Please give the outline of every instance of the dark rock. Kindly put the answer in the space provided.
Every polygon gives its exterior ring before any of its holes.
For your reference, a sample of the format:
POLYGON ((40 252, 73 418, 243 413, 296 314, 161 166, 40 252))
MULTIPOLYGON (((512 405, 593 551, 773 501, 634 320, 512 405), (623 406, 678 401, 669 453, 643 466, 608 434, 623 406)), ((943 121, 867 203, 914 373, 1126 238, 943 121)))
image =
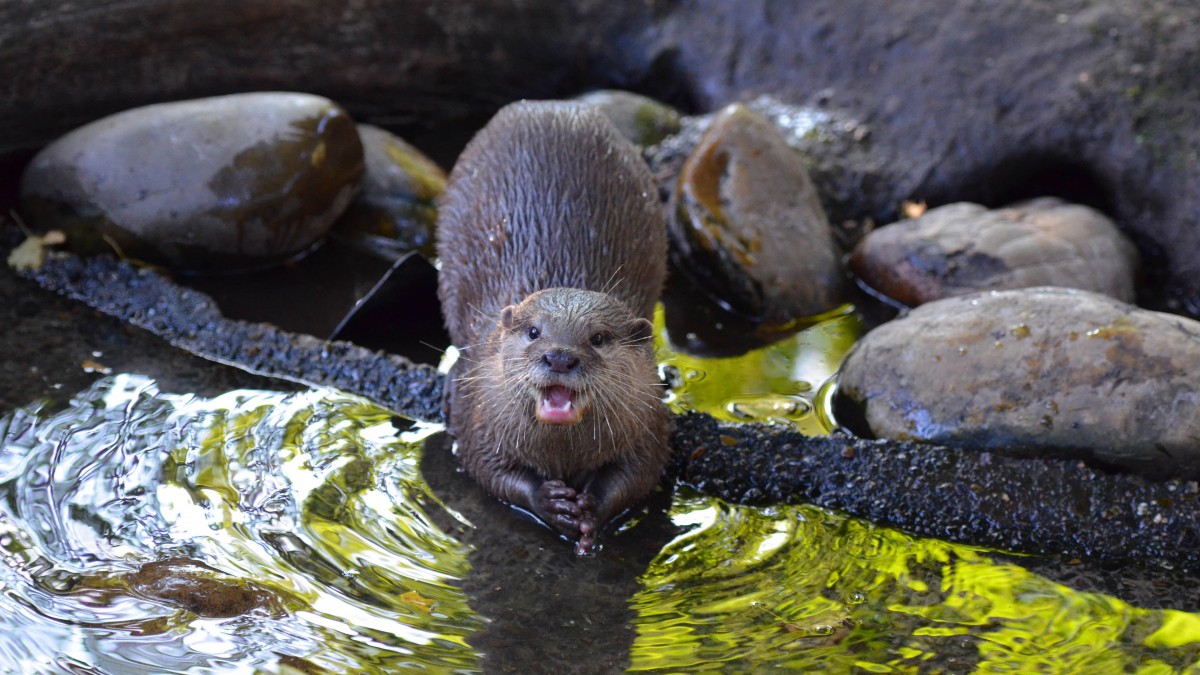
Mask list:
POLYGON ((841 369, 840 394, 858 405, 872 434, 891 439, 912 439, 979 450, 997 450, 1037 457, 1084 457, 1159 477, 1200 478, 1200 418, 1193 413, 1200 405, 1200 323, 1181 317, 1143 310, 1102 295, 1069 289, 1046 287, 982 293, 931 302, 870 332, 852 350, 841 369))
POLYGON ((334 226, 334 233, 376 251, 390 252, 397 257, 409 251, 418 250, 429 257, 434 255, 434 233, 437 210, 437 200, 445 189, 447 177, 443 169, 413 146, 386 130, 371 125, 359 124, 358 131, 362 141, 365 169, 361 180, 362 190, 334 226))
POLYGON ((797 319, 833 310, 844 301, 846 289, 839 253, 817 194, 800 158, 770 121, 746 107, 735 104, 717 115, 684 164, 669 207, 672 273, 686 279, 738 315, 782 332, 797 319))
POLYGON ((349 115, 325 98, 304 94, 262 92, 147 106, 109 116, 73 131, 42 150, 28 165, 21 182, 21 209, 29 225, 41 231, 64 229, 73 248, 88 252, 114 250, 121 255, 177 269, 251 268, 297 256, 318 241, 350 202, 362 170, 362 149, 349 115))
POLYGON ((625 137, 638 146, 650 146, 661 142, 665 137, 679 132, 681 125, 679 112, 669 106, 650 98, 629 92, 617 90, 599 90, 577 97, 577 101, 599 108, 625 137))
POLYGON ((242 615, 259 608, 281 615, 283 604, 279 598, 261 587, 225 574, 199 561, 184 559, 170 559, 142 564, 138 571, 127 576, 126 582, 132 592, 142 597, 186 610, 204 618, 224 618, 242 615))
POLYGON ((972 203, 956 203, 933 209, 914 219, 898 222, 871 232, 855 249, 850 261, 853 271, 872 288, 910 307, 937 299, 976 292, 1042 286, 1060 286, 1098 292, 1128 303, 1136 300, 1135 279, 1139 266, 1138 252, 1109 219, 1090 207, 1066 203, 1056 198, 1040 198, 993 211, 972 203))

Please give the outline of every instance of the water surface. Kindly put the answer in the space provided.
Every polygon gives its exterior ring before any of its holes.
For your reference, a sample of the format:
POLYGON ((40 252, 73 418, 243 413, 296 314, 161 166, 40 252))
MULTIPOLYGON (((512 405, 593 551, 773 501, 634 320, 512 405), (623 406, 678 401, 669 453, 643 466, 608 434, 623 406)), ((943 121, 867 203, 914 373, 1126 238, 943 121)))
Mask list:
MULTIPOLYGON (((4 672, 362 672, 498 670, 506 664, 536 663, 546 669, 741 672, 785 667, 820 672, 1014 672, 1167 673, 1194 670, 1200 656, 1200 614, 1139 608, 1107 595, 1074 591, 980 549, 919 538, 812 507, 741 507, 679 489, 668 499, 667 534, 649 521, 623 527, 596 559, 574 559, 568 546, 479 493, 476 512, 465 515, 430 487, 421 472, 425 443, 438 429, 404 421, 358 398, 323 389, 304 392, 236 391, 211 399, 159 392, 150 377, 126 374, 105 378, 58 411, 33 405, 0 417, 0 669, 4 672), (591 619, 621 639, 607 643, 587 630, 591 619), (493 535, 488 545, 477 535, 481 526, 493 535), (500 523, 482 525, 481 512, 500 523)), ((831 424, 822 402, 840 357, 805 355, 849 347, 858 331, 850 315, 740 360, 700 361, 663 353, 685 384, 672 394, 672 405, 702 407, 734 419, 757 419, 819 433, 831 424)))

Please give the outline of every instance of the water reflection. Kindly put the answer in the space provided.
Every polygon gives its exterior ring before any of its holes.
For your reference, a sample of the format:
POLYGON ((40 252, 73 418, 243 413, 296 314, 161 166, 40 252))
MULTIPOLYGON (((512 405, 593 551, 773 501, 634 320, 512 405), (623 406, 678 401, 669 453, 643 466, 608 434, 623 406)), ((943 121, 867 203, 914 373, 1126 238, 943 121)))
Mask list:
POLYGON ((785 669, 806 672, 926 672, 1169 673, 1195 666, 1200 655, 1200 616, 1176 611, 1139 609, 1107 595, 1077 592, 1036 575, 1015 564, 996 562, 981 550, 907 535, 808 506, 760 508, 733 507, 695 494, 681 493, 675 498, 676 521, 693 528, 670 543, 650 566, 634 603, 638 617, 631 670, 640 671, 720 668, 735 672, 785 669))
MULTIPOLYGON (((495 502, 456 468, 445 434, 397 419, 362 400, 325 390, 291 394, 239 390, 211 399, 161 394, 145 376, 122 375, 104 379, 57 413, 31 407, 0 416, 0 672, 354 672, 567 670, 577 672, 799 669, 816 672, 1175 672, 1195 667, 1200 656, 1200 614, 1137 608, 1107 595, 1073 591, 978 549, 912 537, 812 507, 741 508, 683 490, 657 492, 652 504, 605 538, 596 557, 579 559, 553 533, 495 502)), ((795 395, 814 396, 825 386, 816 385, 795 395)))
POLYGON ((32 407, 0 419, 0 540, 3 544, 0 657, 6 667, 32 672, 69 668, 72 661, 113 672, 178 672, 233 667, 278 670, 281 665, 338 671, 423 665, 442 668, 471 668, 478 656, 464 639, 484 623, 469 607, 455 580, 467 574, 462 547, 430 524, 426 510, 437 506, 418 474, 419 445, 432 430, 417 427, 398 434, 389 414, 354 398, 326 392, 293 394, 239 391, 209 400, 158 394, 152 381, 140 376, 118 376, 102 380, 60 413, 43 417, 32 407), (194 559, 277 599, 282 612, 263 605, 226 619, 206 618, 130 586, 144 563, 162 559, 194 559))
POLYGON ((661 307, 655 319, 660 333, 658 356, 671 385, 666 401, 673 411, 700 410, 726 421, 762 423, 785 426, 809 435, 825 435, 834 428, 829 399, 833 392, 836 373, 845 355, 866 329, 862 317, 848 306, 812 326, 772 345, 736 357, 698 358, 671 349, 665 335, 665 321, 661 307))

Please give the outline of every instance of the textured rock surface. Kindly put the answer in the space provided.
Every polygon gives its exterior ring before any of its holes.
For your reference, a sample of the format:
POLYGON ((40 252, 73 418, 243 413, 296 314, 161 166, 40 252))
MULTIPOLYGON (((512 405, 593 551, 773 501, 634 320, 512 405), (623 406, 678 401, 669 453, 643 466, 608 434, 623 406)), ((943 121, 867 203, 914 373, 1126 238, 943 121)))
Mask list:
POLYGON ((1109 473, 1076 461, 1017 459, 986 452, 963 452, 924 443, 862 440, 843 436, 813 437, 761 425, 720 423, 705 415, 691 414, 677 418, 673 442, 680 457, 687 458, 682 477, 704 492, 742 503, 767 504, 775 502, 814 503, 927 536, 1015 551, 1126 561, 1138 559, 1168 561, 1185 570, 1200 571, 1200 488, 1195 481, 1153 482, 1134 475, 1109 473))
MULTIPOLYGON (((705 414, 676 417, 672 442, 683 478, 704 492, 743 503, 810 502, 924 535, 1022 552, 1083 557, 1103 561, 1169 561, 1185 571, 1200 572, 1200 489, 1194 480, 1153 483, 1139 477, 1099 471, 1072 461, 1006 458, 989 453, 960 452, 928 444, 838 437, 811 438, 777 428, 719 423, 705 414), (1035 491, 1039 499, 1018 499, 1035 491)), ((431 368, 415 369, 354 347, 278 335, 280 345, 246 339, 247 329, 270 335, 270 329, 227 320, 212 312, 200 311, 199 326, 190 324, 188 306, 197 302, 196 295, 154 274, 137 273, 127 265, 96 260, 85 264, 55 258, 35 279, 44 285, 203 354, 286 379, 317 381, 360 393, 385 406, 431 420, 440 419, 441 377, 431 368)), ((0 367, 0 381, 13 393, 7 405, 23 405, 33 391, 77 390, 96 378, 73 365, 89 345, 108 344, 114 353, 104 357, 113 367, 137 370, 124 353, 150 354, 155 370, 187 358, 133 329, 116 329, 117 338, 99 341, 93 333, 111 322, 107 317, 76 316, 77 304, 64 301, 55 317, 69 317, 65 332, 61 319, 47 327, 45 312, 28 319, 0 323, 0 346, 40 344, 34 354, 47 354, 42 342, 60 335, 66 344, 30 372, 0 367)), ((218 392, 239 386, 263 386, 261 378, 201 362, 167 378, 181 391, 218 392)), ((1165 576, 1160 568, 1124 569, 1105 590, 1131 598, 1149 598, 1165 576)), ((10 297, 25 284, 0 268, 0 297, 10 297)), ((13 232, 0 227, 0 248, 14 245, 13 232)), ((1165 604, 1177 607, 1179 596, 1168 583, 1165 604)), ((1065 563, 1058 573, 1074 573, 1078 568, 1065 563)), ((1186 577, 1178 588, 1190 588, 1194 580, 1186 577)), ((46 292, 33 288, 35 298, 46 292)), ((1043 565, 1054 573, 1054 562, 1043 565)))
POLYGON ((306 94, 260 93, 227 96, 148 106, 109 116, 75 130, 43 149, 26 168, 21 183, 21 211, 29 224, 38 230, 64 229, 72 246, 83 251, 115 250, 122 255, 177 269, 248 268, 290 258, 308 249, 322 237, 355 194, 363 163, 361 146, 352 121, 344 111, 327 99, 306 94))
POLYGON ((1043 197, 993 211, 972 203, 956 203, 932 209, 915 219, 898 222, 873 231, 855 249, 850 262, 855 273, 872 288, 910 307, 937 299, 987 290, 1000 290, 1039 286, 1060 286, 1098 292, 1128 303, 1136 300, 1135 278, 1139 267, 1138 252, 1109 219, 1091 208, 1043 197))
POLYGON ((442 378, 432 366, 415 365, 399 356, 369 350, 347 342, 329 342, 309 336, 285 332, 272 325, 225 319, 206 295, 177 286, 163 276, 103 257, 86 260, 73 256, 48 259, 44 268, 30 274, 44 287, 87 303, 99 311, 149 331, 194 354, 263 375, 311 385, 335 387, 351 393, 366 396, 384 407, 417 420, 441 421, 442 378))
POLYGON ((840 392, 859 406, 868 427, 878 437, 921 440, 958 447, 1008 451, 1024 455, 1083 457, 1157 476, 1200 478, 1200 357, 1200 323, 1181 317, 1142 310, 1098 294, 1059 288, 1038 288, 975 294, 929 303, 868 333, 848 355, 841 371, 840 392))

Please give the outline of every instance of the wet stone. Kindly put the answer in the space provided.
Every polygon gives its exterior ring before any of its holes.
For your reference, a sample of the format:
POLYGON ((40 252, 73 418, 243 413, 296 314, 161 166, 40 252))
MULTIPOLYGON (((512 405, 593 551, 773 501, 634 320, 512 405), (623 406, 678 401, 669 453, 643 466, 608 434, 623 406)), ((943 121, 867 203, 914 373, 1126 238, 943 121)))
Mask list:
POLYGON ((138 596, 189 611, 201 617, 216 618, 239 616, 259 608, 269 609, 273 614, 281 611, 282 604, 279 599, 267 591, 225 574, 199 561, 186 559, 171 559, 147 563, 126 578, 129 589, 138 596))
POLYGON ((81 252, 107 251, 180 270, 252 268, 295 257, 311 248, 322 237, 354 197, 363 166, 362 149, 354 123, 342 109, 325 98, 297 93, 252 93, 153 105, 118 113, 79 128, 44 148, 31 162, 21 179, 20 208, 27 222, 37 230, 65 230, 70 246, 81 252))
POLYGON ((654 146, 668 136, 679 132, 681 128, 681 115, 674 108, 650 98, 622 90, 598 90, 579 96, 576 101, 596 107, 608 117, 622 134, 637 146, 654 146))
POLYGON ((1126 302, 1135 301, 1135 279, 1140 264, 1137 250, 1107 217, 1092 208, 1046 197, 994 210, 972 203, 954 203, 930 210, 920 217, 895 223, 872 232, 857 246, 850 260, 854 272, 870 287, 909 307, 934 300, 981 291, 1044 286, 1063 286, 1102 293, 1126 302))
POLYGON ((1051 287, 1008 291, 994 291, 930 302, 870 332, 850 352, 841 371, 840 394, 850 405, 839 408, 839 420, 853 426, 855 416, 877 437, 926 441, 960 448, 1003 451, 1022 456, 1083 458, 1157 477, 1200 478, 1200 360, 1200 323, 1182 317, 1143 310, 1096 293, 1051 287))
POLYGON ((432 160, 404 140, 385 130, 371 125, 359 124, 358 131, 363 147, 365 169, 361 180, 362 190, 334 227, 334 233, 377 252, 390 252, 399 255, 416 249, 431 257, 434 253, 434 234, 438 200, 445 188, 447 179, 445 171, 432 160))
POLYGON ((840 255, 816 190, 801 159, 770 120, 742 105, 732 105, 719 113, 685 162, 669 206, 672 271, 691 280, 722 305, 743 318, 771 325, 786 325, 797 318, 820 314, 839 307, 846 294, 840 255))

